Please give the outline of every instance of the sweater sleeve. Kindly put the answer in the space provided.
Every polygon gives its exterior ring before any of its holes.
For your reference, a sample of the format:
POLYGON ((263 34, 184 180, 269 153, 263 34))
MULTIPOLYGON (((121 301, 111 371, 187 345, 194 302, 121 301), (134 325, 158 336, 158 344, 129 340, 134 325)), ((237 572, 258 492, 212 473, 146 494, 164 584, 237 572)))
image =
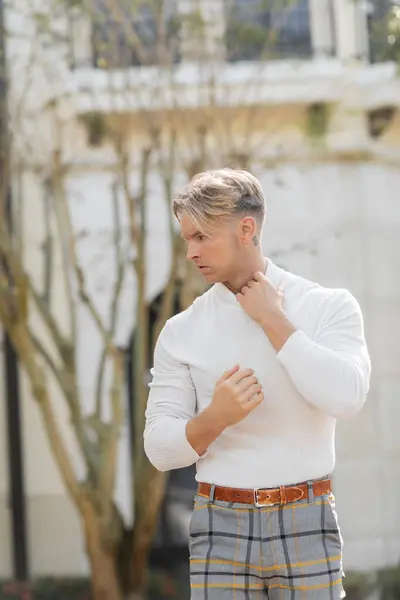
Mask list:
POLYGON ((144 435, 144 446, 146 455, 155 468, 161 471, 167 471, 192 465, 200 458, 188 441, 186 435, 186 424, 196 414, 196 392, 190 374, 188 366, 179 361, 176 357, 176 340, 171 325, 167 323, 160 335, 154 352, 154 366, 151 370, 152 380, 149 385, 150 390, 146 412, 146 421, 144 435))
POLYGON ((292 381, 305 400, 328 413, 335 418, 343 419, 352 417, 362 408, 368 392, 371 369, 370 359, 364 336, 364 328, 361 310, 355 298, 346 290, 337 290, 330 298, 315 341, 311 340, 303 331, 297 330, 287 341, 277 355, 278 360, 284 365, 292 381))

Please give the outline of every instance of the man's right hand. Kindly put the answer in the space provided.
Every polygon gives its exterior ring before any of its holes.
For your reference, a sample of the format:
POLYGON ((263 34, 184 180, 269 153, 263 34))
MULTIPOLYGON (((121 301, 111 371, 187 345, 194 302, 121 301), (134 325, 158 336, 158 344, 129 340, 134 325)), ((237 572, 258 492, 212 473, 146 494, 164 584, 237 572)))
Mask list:
POLYGON ((188 440, 199 456, 203 455, 211 443, 228 427, 241 421, 263 402, 264 398, 262 388, 252 370, 248 369, 241 370, 238 365, 225 373, 216 384, 212 401, 206 409, 187 423, 186 434, 188 440))
POLYGON ((210 405, 206 410, 224 429, 239 422, 249 415, 253 410, 263 402, 264 398, 261 385, 251 369, 242 369, 237 365, 226 372, 216 384, 212 401, 210 405))

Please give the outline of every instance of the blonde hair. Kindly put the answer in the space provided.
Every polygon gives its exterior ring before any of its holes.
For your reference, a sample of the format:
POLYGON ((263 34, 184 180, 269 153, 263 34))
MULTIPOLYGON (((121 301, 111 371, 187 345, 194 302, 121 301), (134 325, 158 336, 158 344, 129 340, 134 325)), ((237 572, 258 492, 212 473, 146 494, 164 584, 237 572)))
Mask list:
POLYGON ((183 212, 187 214, 199 230, 203 232, 209 231, 219 222, 227 222, 240 214, 253 216, 261 229, 265 218, 265 198, 260 183, 257 178, 247 171, 227 168, 219 169, 196 174, 173 202, 173 210, 175 215, 179 220, 183 212))

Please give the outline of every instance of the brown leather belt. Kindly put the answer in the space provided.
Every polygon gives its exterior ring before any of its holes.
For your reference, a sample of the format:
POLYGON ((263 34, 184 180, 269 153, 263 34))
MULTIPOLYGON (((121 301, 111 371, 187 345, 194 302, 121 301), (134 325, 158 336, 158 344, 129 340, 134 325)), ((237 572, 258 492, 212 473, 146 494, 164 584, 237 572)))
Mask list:
MULTIPOLYGON (((275 488, 255 489, 243 489, 215 486, 214 493, 214 500, 254 505, 258 507, 264 507, 292 503, 309 498, 308 483, 303 483, 295 486, 282 486, 275 488)), ((331 483, 330 479, 325 479, 312 482, 312 488, 314 496, 317 497, 331 493, 331 483)), ((211 492, 211 484, 205 483, 198 483, 198 495, 206 498, 210 498, 211 492)))

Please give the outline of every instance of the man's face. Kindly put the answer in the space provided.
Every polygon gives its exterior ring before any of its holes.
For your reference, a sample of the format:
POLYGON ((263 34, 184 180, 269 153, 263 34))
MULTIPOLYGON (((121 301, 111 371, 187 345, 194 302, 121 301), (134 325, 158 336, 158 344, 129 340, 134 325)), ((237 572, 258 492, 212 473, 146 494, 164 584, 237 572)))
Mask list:
POLYGON ((199 231, 198 229, 188 216, 184 213, 180 220, 182 235, 187 244, 187 259, 193 261, 208 283, 211 284, 226 280, 234 268, 236 256, 237 257, 240 247, 236 231, 236 225, 232 223, 218 225, 211 233, 205 234, 199 231))

